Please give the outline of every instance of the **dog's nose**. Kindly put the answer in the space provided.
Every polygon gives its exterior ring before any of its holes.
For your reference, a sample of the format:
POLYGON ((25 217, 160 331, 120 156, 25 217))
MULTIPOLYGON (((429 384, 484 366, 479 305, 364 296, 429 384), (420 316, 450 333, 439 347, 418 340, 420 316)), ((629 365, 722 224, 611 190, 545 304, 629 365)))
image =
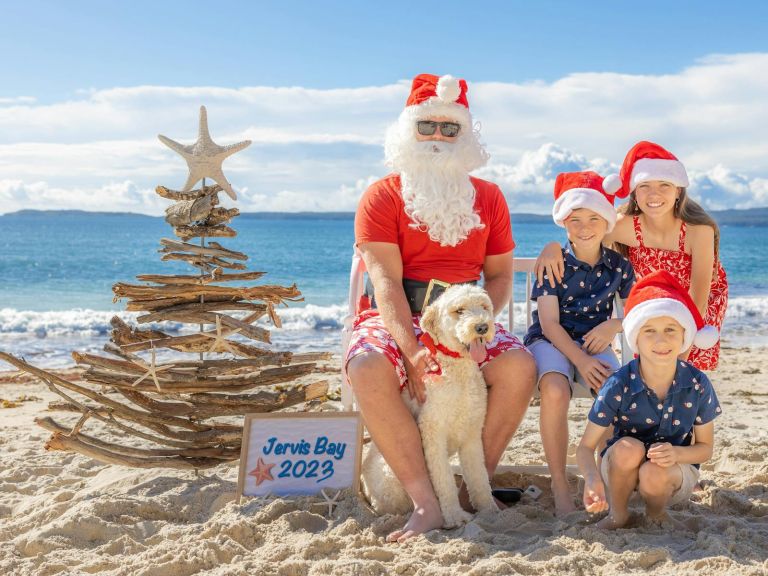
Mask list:
POLYGON ((485 335, 488 331, 489 327, 487 323, 482 323, 484 324, 480 324, 475 327, 476 332, 481 335, 485 335))

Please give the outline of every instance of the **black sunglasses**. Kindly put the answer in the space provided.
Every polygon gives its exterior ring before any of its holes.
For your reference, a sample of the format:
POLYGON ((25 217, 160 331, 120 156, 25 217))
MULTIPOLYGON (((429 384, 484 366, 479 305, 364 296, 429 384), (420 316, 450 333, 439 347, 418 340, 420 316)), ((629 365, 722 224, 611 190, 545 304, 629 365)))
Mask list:
POLYGON ((460 124, 453 122, 420 121, 419 121, 417 121, 417 130, 420 135, 427 136, 434 135, 438 126, 439 126, 441 135, 445 137, 453 137, 457 136, 461 128, 460 124))

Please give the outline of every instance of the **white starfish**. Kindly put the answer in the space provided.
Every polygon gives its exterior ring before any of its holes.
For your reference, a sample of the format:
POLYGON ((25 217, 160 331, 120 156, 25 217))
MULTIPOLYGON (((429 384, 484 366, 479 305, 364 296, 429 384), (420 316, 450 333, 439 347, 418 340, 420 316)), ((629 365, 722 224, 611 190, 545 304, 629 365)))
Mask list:
POLYGON ((248 140, 226 146, 219 146, 212 141, 209 133, 206 107, 200 106, 199 132, 197 141, 191 145, 183 145, 162 135, 158 135, 159 139, 170 148, 178 153, 186 160, 189 170, 188 178, 182 190, 186 192, 192 189, 193 185, 205 177, 209 177, 219 184, 222 188, 233 200, 237 199, 236 193, 222 171, 222 163, 228 157, 250 145, 252 141, 248 140))
POLYGON ((325 500, 325 502, 328 506, 328 517, 332 519, 333 508, 339 504, 338 499, 340 496, 342 491, 340 490, 331 498, 326 492, 325 488, 320 491, 325 500))
POLYGON ((156 365, 156 352, 154 347, 151 348, 151 360, 149 364, 138 358, 133 361, 143 366, 148 372, 139 378, 131 385, 134 387, 136 386, 148 377, 152 378, 156 387, 159 392, 162 392, 157 375, 157 373, 171 368, 175 366, 174 364, 158 367, 156 365))
POLYGON ((216 315, 216 333, 215 335, 208 333, 201 333, 206 337, 214 339, 214 341, 208 351, 209 352, 215 352, 219 345, 233 354, 237 356, 239 353, 231 344, 227 339, 227 336, 241 332, 240 328, 228 331, 227 333, 223 333, 220 315, 216 315))

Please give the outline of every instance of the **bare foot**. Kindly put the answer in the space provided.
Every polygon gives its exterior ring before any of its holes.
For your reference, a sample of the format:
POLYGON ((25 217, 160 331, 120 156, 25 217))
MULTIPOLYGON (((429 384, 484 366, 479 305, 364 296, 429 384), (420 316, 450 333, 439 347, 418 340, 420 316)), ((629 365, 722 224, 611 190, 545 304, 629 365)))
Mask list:
POLYGON ((555 514, 559 519, 571 513, 576 511, 576 507, 573 501, 573 497, 570 491, 568 484, 567 483, 563 486, 559 486, 552 485, 552 489, 555 507, 555 514))
POLYGON ((389 542, 393 542, 402 543, 411 538, 418 535, 443 526, 443 518, 438 503, 432 508, 422 507, 415 509, 404 527, 389 534, 386 539, 389 542))
POLYGON ((629 514, 627 513, 620 515, 612 511, 606 517, 599 521, 596 525, 598 528, 610 530, 621 528, 629 521, 629 514))

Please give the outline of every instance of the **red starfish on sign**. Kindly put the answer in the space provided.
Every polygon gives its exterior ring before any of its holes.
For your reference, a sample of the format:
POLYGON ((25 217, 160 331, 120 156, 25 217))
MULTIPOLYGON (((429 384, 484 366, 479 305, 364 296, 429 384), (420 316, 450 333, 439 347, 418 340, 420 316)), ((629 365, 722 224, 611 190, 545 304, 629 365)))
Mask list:
POLYGON ((277 464, 273 463, 268 464, 259 456, 256 467, 248 474, 255 477, 255 484, 258 486, 263 482, 267 480, 273 481, 274 479, 271 473, 271 468, 277 464))

